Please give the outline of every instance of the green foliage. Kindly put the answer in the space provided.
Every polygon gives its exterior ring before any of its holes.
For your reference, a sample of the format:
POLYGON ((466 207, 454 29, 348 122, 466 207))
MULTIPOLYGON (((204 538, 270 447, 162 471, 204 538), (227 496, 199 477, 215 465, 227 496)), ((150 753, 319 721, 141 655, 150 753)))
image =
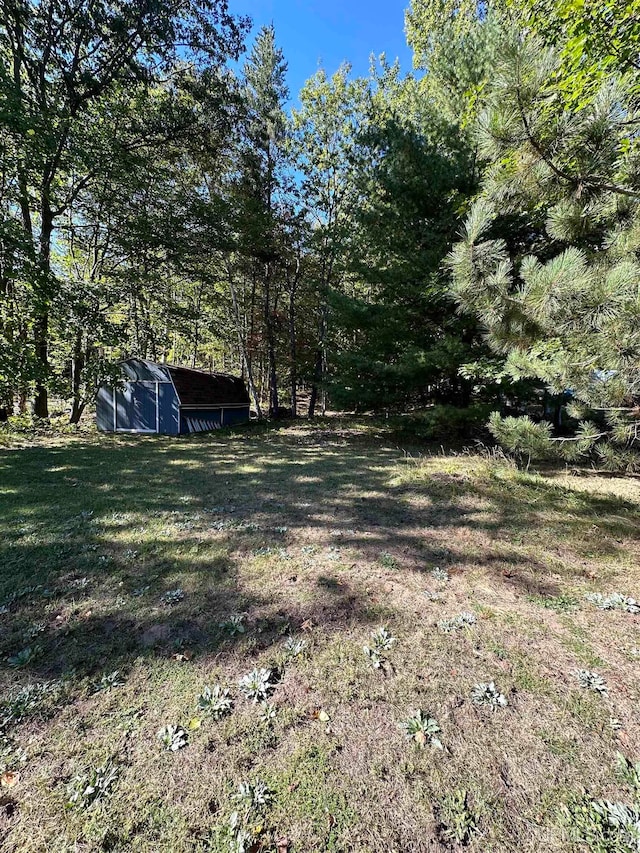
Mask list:
POLYGON ((396 640, 384 627, 380 627, 370 634, 370 644, 363 647, 364 652, 374 669, 380 669, 387 660, 386 652, 390 651, 396 640))
POLYGON ((563 821, 572 839, 586 845, 588 849, 594 853, 636 853, 640 840, 640 811, 638 807, 602 800, 593 800, 586 797, 580 800, 575 800, 565 807, 562 815, 563 821))
POLYGON ((567 613, 575 611, 578 607, 578 599, 574 596, 567 594, 560 594, 558 595, 530 596, 529 600, 533 601, 548 609, 554 610, 563 613, 567 613))
POLYGON ((101 679, 94 684, 92 689, 94 693, 106 691, 109 691, 117 687, 123 686, 125 684, 125 680, 118 669, 108 674, 106 673, 102 675, 101 679))
POLYGON ((89 807, 108 794, 117 780, 119 773, 119 766, 113 759, 109 759, 105 764, 92 769, 86 776, 76 776, 69 785, 69 797, 66 807, 83 809, 89 807))
POLYGON ((464 845, 468 844, 477 830, 476 816, 469 806, 469 799, 468 792, 463 789, 455 789, 443 798, 440 808, 440 816, 442 824, 439 835, 445 840, 464 845))
POLYGON ((588 670, 581 669, 576 671, 576 677, 583 688, 597 693, 602 696, 608 696, 608 688, 603 678, 598 674, 588 670))
POLYGON ((161 742, 166 751, 176 752, 188 746, 188 732, 180 725, 167 724, 158 731, 157 737, 161 742))
POLYGON ((620 610, 630 613, 640 613, 640 606, 635 599, 619 593, 615 593, 605 596, 600 593, 590 593, 585 595, 585 599, 594 604, 598 609, 605 610, 609 610, 613 609, 620 610))
POLYGON ((494 710, 500 707, 507 707, 508 701, 504 695, 498 691, 494 682, 476 684, 472 690, 471 695, 472 702, 477 705, 488 705, 494 710))
POLYGON ((284 646, 286 656, 291 659, 300 656, 304 653, 307 646, 307 641, 290 636, 286 640, 284 646))
POLYGON ((400 727, 405 733, 406 738, 416 743, 421 748, 428 744, 442 750, 443 746, 440 740, 437 736, 441 730, 436 720, 421 710, 418 710, 401 723, 400 727))
POLYGON ((483 403, 477 403, 466 407, 439 404, 424 410, 399 417, 390 418, 390 424, 401 433, 427 441, 453 442, 476 437, 485 430, 487 419, 491 411, 491 404, 483 403))
POLYGON ((21 668, 31 663, 38 657, 42 656, 44 650, 41 646, 36 644, 36 645, 27 647, 6 659, 10 667, 15 668, 21 668))
POLYGON ((454 617, 442 620, 437 623, 439 630, 443 633, 448 634, 460 629, 471 626, 477 623, 477 617, 473 613, 465 611, 454 617))
POLYGON ((273 689, 275 685, 274 673, 271 669, 265 668, 256 668, 241 678, 239 682, 239 689, 247 699, 251 699, 255 703, 266 700, 273 689))
POLYGON ((47 681, 27 684, 21 688, 0 707, 0 732, 5 732, 11 727, 51 706, 51 704, 62 695, 64 688, 63 681, 47 681))
POLYGON ((210 715, 213 719, 218 720, 227 715, 231 712, 233 705, 229 690, 223 688, 217 683, 212 689, 206 685, 198 699, 197 706, 199 711, 210 715))
POLYGON ((633 788, 636 793, 636 796, 640 795, 640 762, 632 762, 621 753, 619 751, 616 756, 616 767, 618 774, 623 780, 627 784, 633 788))
POLYGON ((260 820, 271 802, 272 794, 266 783, 261 780, 257 779, 252 782, 246 781, 240 783, 237 792, 232 796, 238 807, 230 815, 227 828, 230 842, 230 853, 246 853, 255 847, 257 837, 260 833, 260 820))
POLYGON ((239 613, 237 614, 231 614, 228 619, 220 623, 220 628, 228 632, 231 637, 245 633, 246 629, 244 622, 247 614, 239 613))
MULTIPOLYGON (((516 380, 531 378, 543 382, 553 394, 570 390, 584 417, 574 438, 562 436, 553 449, 567 460, 593 459, 609 470, 635 470, 638 463, 634 399, 637 392, 637 354, 640 349, 637 294, 638 264, 638 159, 628 131, 636 122, 637 106, 631 79, 621 74, 595 75, 593 93, 566 107, 562 51, 529 32, 523 37, 505 27, 501 54, 479 124, 480 149, 487 163, 482 194, 469 212, 462 238, 449 256, 455 298, 482 321, 493 350, 506 356, 506 371, 516 380)), ((501 426, 496 418, 492 423, 501 440, 514 444, 517 454, 542 455, 544 435, 526 423, 521 439, 513 422, 501 426)), ((562 4, 533 4, 529 6, 553 6, 554 14, 562 4)), ((591 50, 587 38, 579 49, 591 50)))
POLYGON ((501 417, 497 411, 491 415, 488 425, 491 434, 498 443, 521 464, 525 462, 528 467, 532 459, 543 459, 550 457, 550 440, 552 432, 552 426, 546 422, 536 423, 527 416, 518 418, 512 417, 501 417))

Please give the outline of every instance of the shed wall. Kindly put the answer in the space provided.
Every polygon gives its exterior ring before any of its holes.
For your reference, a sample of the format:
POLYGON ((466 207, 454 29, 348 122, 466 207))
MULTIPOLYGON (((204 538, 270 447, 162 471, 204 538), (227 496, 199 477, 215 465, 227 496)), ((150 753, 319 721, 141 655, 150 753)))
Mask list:
POLYGON ((96 419, 97 427, 100 431, 113 432, 114 428, 112 388, 106 385, 104 385, 99 388, 96 400, 96 419))
POLYGON ((239 408, 227 408, 223 409, 223 426, 230 426, 249 421, 250 417, 250 406, 239 408))
POLYGON ((179 432, 179 406, 178 399, 173 386, 171 383, 161 383, 158 385, 159 397, 158 403, 159 417, 159 430, 160 434, 177 435, 179 432))

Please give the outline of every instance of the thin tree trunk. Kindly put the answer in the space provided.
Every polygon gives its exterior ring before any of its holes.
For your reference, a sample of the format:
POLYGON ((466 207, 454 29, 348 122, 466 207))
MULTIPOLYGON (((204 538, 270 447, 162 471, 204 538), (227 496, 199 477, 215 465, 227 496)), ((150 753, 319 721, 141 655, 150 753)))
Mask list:
POLYGON ((51 282, 50 258, 51 242, 53 231, 53 216, 49 202, 48 191, 44 189, 41 206, 40 250, 39 255, 42 279, 40 283, 40 297, 34 327, 34 336, 35 354, 38 365, 38 373, 36 384, 34 406, 34 413, 37 417, 47 418, 49 414, 47 382, 49 371, 48 351, 49 347, 49 306, 51 282))
POLYGON ((290 354, 291 365, 290 372, 290 398, 291 414, 293 418, 297 417, 297 349, 295 315, 295 301, 300 264, 299 257, 296 260, 296 271, 289 289, 289 332, 290 354))
POLYGON ((317 349, 314 366, 314 371, 309 403, 308 418, 311 419, 315 416, 315 410, 317 403, 320 385, 323 379, 325 360, 325 341, 327 328, 328 314, 328 306, 325 299, 322 305, 317 349))
POLYGON ((256 386, 254 381, 252 365, 248 357, 246 344, 242 331, 240 320, 240 316, 236 290, 233 280, 233 276, 229 273, 228 277, 231 296, 238 343, 241 356, 246 374, 249 390, 258 418, 262 419, 263 415, 259 397, 256 386))
POLYGON ((72 359, 72 410, 70 420, 70 424, 77 424, 79 421, 85 406, 81 392, 82 373, 85 365, 85 357, 82 345, 82 331, 79 330, 76 334, 72 359))
POLYGON ((265 269, 264 319, 267 339, 268 384, 269 404, 268 409, 270 418, 277 418, 279 411, 279 405, 277 381, 277 365, 271 301, 271 294, 272 274, 270 262, 265 269))

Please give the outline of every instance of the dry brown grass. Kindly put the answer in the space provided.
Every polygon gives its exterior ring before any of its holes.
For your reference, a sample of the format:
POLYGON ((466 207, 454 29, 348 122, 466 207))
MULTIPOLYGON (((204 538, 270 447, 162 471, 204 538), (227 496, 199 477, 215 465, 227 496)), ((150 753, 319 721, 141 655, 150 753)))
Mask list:
POLYGON ((441 851, 457 849, 451 834, 453 793, 461 790, 473 825, 467 838, 469 850, 537 852, 588 849, 569 838, 561 818, 563 805, 584 795, 629 801, 631 794, 615 773, 615 751, 640 758, 639 679, 640 615, 600 611, 584 600, 584 593, 638 590, 640 484, 594 477, 524 475, 505 465, 465 454, 407 458, 401 450, 347 422, 335 430, 305 426, 185 440, 143 439, 65 440, 2 453, 2 597, 34 583, 43 585, 13 602, 1 618, 3 659, 36 642, 43 652, 23 667, 4 671, 5 697, 27 682, 66 678, 64 694, 9 730, 29 755, 16 785, 5 790, 1 831, 7 851, 227 851, 223 830, 233 809, 232 790, 240 781, 262 778, 274 795, 254 832, 259 850, 274 850, 277 837, 287 837, 290 851, 441 851), (218 722, 204 718, 184 751, 164 753, 155 735, 164 723, 188 723, 205 683, 230 686, 236 701, 232 715, 218 722), (110 757, 119 763, 119 777, 110 795, 88 809, 65 809, 69 779, 110 757), (269 724, 259 722, 259 708, 238 696, 237 679, 256 666, 269 666, 281 672, 273 697, 278 716, 269 724), (419 707, 439 720, 443 752, 407 742, 398 724, 419 707), (374 672, 362 651, 371 631, 382 624, 397 638, 386 666, 374 672), (472 704, 469 693, 476 683, 494 680, 510 705, 495 712, 472 704), (608 698, 581 689, 573 673, 578 667, 598 671, 609 685, 608 698), (436 624, 465 610, 476 613, 477 625, 444 635, 436 624), (92 693, 91 684, 118 668, 126 683, 108 692, 92 693), (282 645, 289 634, 306 640, 305 654, 287 662, 282 645), (246 613, 246 632, 234 636, 218 626, 233 613, 246 613), (185 598, 171 607, 160 604, 162 592, 181 587, 185 598), (447 583, 431 577, 435 566, 449 571, 447 583), (32 641, 24 633, 37 624, 44 628, 32 641))

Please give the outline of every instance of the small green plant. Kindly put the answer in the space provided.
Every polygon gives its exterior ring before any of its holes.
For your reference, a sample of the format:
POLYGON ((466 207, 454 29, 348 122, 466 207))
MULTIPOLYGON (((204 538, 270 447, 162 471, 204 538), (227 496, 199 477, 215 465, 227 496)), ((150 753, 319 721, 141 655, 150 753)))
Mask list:
POLYGON ((255 848, 257 839, 260 833, 261 819, 272 798, 271 792, 266 784, 259 779, 251 783, 246 781, 239 784, 237 792, 232 796, 238 806, 230 815, 228 823, 228 830, 230 843, 229 847, 230 853, 247 853, 255 848))
POLYGON ((616 769, 618 774, 622 779, 625 782, 635 790, 637 795, 640 794, 640 761, 633 763, 621 753, 617 751, 616 758, 616 769))
POLYGON ((24 719, 33 715, 43 707, 49 700, 54 699, 61 693, 63 685, 60 681, 30 683, 23 687, 0 708, 0 730, 4 730, 7 726, 19 723, 24 719))
POLYGON ((456 789, 442 799, 440 814, 443 823, 439 834, 444 841, 452 841, 462 845, 467 845, 470 841, 477 828, 476 818, 469 806, 467 790, 462 789, 456 789))
POLYGON ((182 726, 169 724, 160 729, 157 736, 166 750, 174 752, 186 747, 188 744, 188 735, 186 731, 182 726))
POLYGON ((497 689, 494 682, 487 683, 479 683, 474 686, 471 693, 471 697, 474 704, 479 705, 487 705, 493 708, 494 710, 500 707, 506 707, 508 704, 506 697, 501 693, 497 689))
POLYGON ((440 582, 448 582, 450 578, 448 570, 440 567, 434 567, 430 572, 431 577, 440 582))
POLYGON ((252 782, 245 781, 240 783, 234 799, 246 807, 253 809, 260 809, 269 804, 272 798, 271 792, 267 785, 262 781, 257 779, 252 782))
POLYGON ((184 591, 180 588, 175 589, 166 591, 161 597, 160 600, 163 605, 172 605, 178 603, 184 599, 184 591))
POLYGON ((0 606, 0 610, 3 612, 8 612, 13 604, 20 599, 30 596, 36 593, 40 593, 42 589, 42 585, 31 585, 29 586, 23 587, 13 591, 3 600, 0 606))
POLYGON ((125 680, 121 675, 119 670, 116 670, 108 674, 103 674, 100 680, 94 683, 92 690, 95 693, 105 691, 109 691, 125 684, 125 680))
POLYGON ((598 693, 603 696, 608 696, 608 689, 606 683, 602 677, 596 673, 588 670, 580 669, 575 673, 581 687, 598 693))
POLYGON ((228 632, 232 636, 245 633, 246 629, 244 622, 247 614, 243 613, 236 613, 230 615, 228 619, 220 623, 219 627, 228 632))
POLYGON ((15 742, 13 738, 0 734, 0 773, 16 770, 27 761, 27 753, 15 742))
POLYGON ((241 678, 239 682, 239 688, 245 697, 252 700, 256 703, 267 699, 275 684, 272 670, 265 668, 256 668, 241 678))
POLYGON ((477 618, 472 612, 463 612, 457 616, 447 619, 441 620, 437 623, 439 630, 445 633, 451 633, 456 630, 473 625, 477 622, 477 618))
POLYGON ((220 719, 231 712, 233 705, 229 690, 223 688, 217 683, 213 688, 206 686, 203 690, 198 700, 197 707, 199 711, 208 714, 216 720, 220 719))
POLYGON ((614 609, 632 613, 640 613, 640 605, 635 599, 619 593, 613 593, 606 596, 599 593, 590 593, 585 595, 585 599, 595 605, 598 609, 605 610, 610 610, 614 609))
POLYGON ((305 640, 299 639, 289 636, 285 641, 284 648, 287 658, 294 658, 303 654, 307 646, 307 642, 305 640))
POLYGON ((382 566, 388 569, 398 569, 398 562, 396 558, 391 554, 387 552, 380 553, 380 562, 382 566))
POLYGON ((363 646, 363 650, 374 669, 380 669, 387 659, 385 653, 391 649, 396 640, 383 626, 370 634, 370 645, 363 646))
POLYGON ((43 654, 43 650, 41 646, 36 644, 36 645, 27 647, 7 659, 9 666, 13 668, 21 668, 31 663, 43 654))
POLYGON ((437 735, 441 730, 436 720, 421 710, 417 710, 404 721, 400 724, 400 728, 404 730, 406 738, 413 741, 421 748, 428 744, 439 749, 443 749, 443 745, 437 735))
POLYGON ((545 608, 561 612, 572 612, 578 609, 579 603, 575 597, 567 594, 545 596, 529 596, 528 600, 545 608))
POLYGON ((275 704, 267 702, 262 702, 261 705, 260 721, 264 723, 269 723, 276 718, 277 714, 277 708, 275 704))
POLYGON ((39 623, 31 626, 24 631, 22 635, 23 641, 27 642, 33 639, 45 631, 48 626, 44 623, 39 623))
POLYGON ((108 793, 118 778, 119 770, 118 766, 113 759, 109 759, 104 765, 92 769, 86 776, 76 776, 69 785, 69 798, 66 805, 70 808, 85 808, 91 805, 108 793))
POLYGON ((573 801, 563 808, 561 817, 572 839, 581 843, 592 853, 636 853, 640 848, 640 811, 637 805, 630 805, 603 800, 594 800, 585 796, 573 801))

